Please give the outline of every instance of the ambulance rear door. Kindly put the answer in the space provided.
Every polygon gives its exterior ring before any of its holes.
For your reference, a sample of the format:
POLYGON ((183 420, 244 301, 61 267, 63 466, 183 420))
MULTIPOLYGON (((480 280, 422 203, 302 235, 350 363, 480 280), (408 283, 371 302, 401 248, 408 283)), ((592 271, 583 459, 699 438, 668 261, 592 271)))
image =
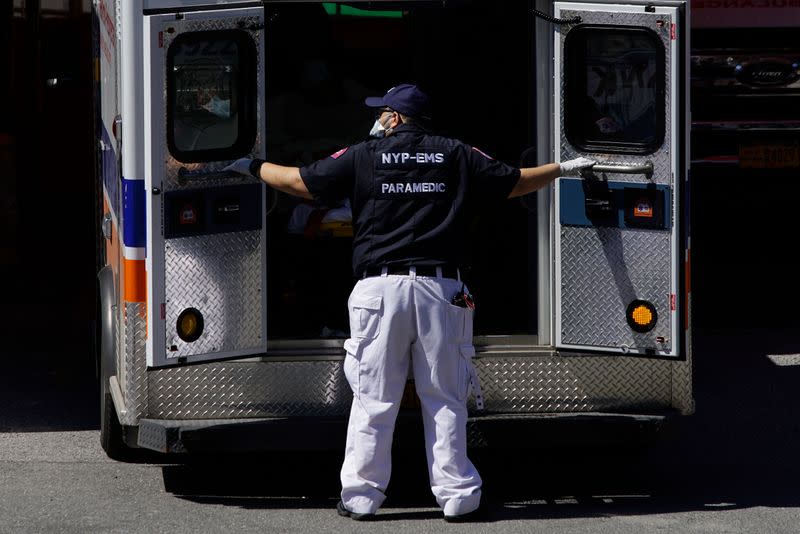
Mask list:
POLYGON ((687 91, 685 81, 688 28, 684 2, 636 2, 624 3, 555 2, 553 16, 570 22, 554 27, 554 147, 557 160, 563 161, 582 156, 598 161, 591 173, 558 179, 554 187, 554 242, 553 340, 559 352, 582 352, 674 359, 683 358, 683 337, 685 305, 684 255, 688 247, 684 214, 687 171, 687 91))
POLYGON ((265 187, 260 181, 221 169, 239 157, 264 157, 264 134, 263 7, 234 8, 233 4, 201 6, 195 1, 190 9, 168 8, 145 10, 144 43, 145 162, 146 166, 148 319, 147 364, 151 368, 265 354, 266 348, 266 308, 265 187))

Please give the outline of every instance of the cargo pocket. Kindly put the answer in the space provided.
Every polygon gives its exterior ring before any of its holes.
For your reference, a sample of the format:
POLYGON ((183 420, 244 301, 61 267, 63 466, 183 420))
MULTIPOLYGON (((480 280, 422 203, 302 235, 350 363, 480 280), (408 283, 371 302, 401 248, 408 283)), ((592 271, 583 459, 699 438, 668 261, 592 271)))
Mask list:
POLYGON ((351 337, 358 339, 373 339, 379 336, 382 311, 382 296, 378 295, 351 295, 349 302, 350 314, 350 321, 351 337))
POLYGON ((459 351, 461 355, 462 365, 461 367, 464 374, 463 396, 462 400, 466 401, 471 387, 474 396, 475 406, 478 410, 484 410, 484 401, 479 379, 473 363, 473 359, 475 355, 475 351, 474 347, 471 343, 459 346, 459 351))
POLYGON ((345 340, 344 347, 346 354, 343 364, 343 371, 346 379, 351 388, 354 397, 359 397, 360 379, 360 360, 364 345, 364 341, 359 339, 352 338, 345 340))
POLYGON ((470 345, 462 345, 458 347, 460 355, 459 370, 459 400, 466 401, 469 394, 470 385, 472 376, 472 357, 474 356, 475 352, 473 345, 469 344, 470 345))
POLYGON ((446 330, 449 342, 457 344, 472 343, 473 323, 473 310, 448 303, 446 305, 446 330))

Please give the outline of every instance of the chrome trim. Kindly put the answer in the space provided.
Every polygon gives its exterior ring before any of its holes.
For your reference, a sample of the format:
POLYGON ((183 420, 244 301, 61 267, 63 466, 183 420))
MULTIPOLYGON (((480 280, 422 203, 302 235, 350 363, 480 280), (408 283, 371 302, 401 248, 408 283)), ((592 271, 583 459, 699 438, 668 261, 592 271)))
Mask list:
POLYGON ((118 420, 123 421, 127 413, 124 399, 119 382, 116 376, 111 376, 109 379, 109 387, 115 409, 117 414, 118 420))

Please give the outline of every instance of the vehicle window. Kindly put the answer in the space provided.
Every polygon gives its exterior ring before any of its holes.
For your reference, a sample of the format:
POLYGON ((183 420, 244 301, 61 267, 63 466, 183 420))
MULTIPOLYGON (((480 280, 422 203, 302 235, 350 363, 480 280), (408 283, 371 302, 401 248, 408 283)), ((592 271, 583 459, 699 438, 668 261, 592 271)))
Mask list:
POLYGON ((232 159, 246 155, 252 147, 256 133, 256 117, 255 108, 256 90, 254 77, 256 56, 255 45, 246 32, 234 30, 189 33, 178 36, 173 42, 168 53, 168 143, 170 151, 176 159, 186 162, 210 161, 232 159))
POLYGON ((628 153, 648 153, 660 148, 664 138, 664 89, 665 85, 664 64, 664 47, 656 34, 647 28, 626 28, 602 26, 587 26, 573 29, 568 35, 565 44, 566 79, 565 96, 565 117, 566 135, 571 144, 583 150, 598 150, 628 153))

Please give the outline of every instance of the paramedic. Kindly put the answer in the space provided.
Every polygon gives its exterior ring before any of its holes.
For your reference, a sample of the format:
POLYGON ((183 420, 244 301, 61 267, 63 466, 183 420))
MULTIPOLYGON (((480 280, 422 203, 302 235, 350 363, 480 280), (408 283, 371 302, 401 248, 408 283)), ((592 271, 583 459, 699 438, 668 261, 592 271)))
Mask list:
POLYGON ((421 121, 428 112, 428 97, 414 85, 402 84, 390 89, 384 96, 366 98, 366 105, 377 110, 370 140, 344 149, 302 168, 280 166, 257 159, 239 159, 227 169, 256 176, 277 190, 329 204, 349 197, 353 213, 353 270, 358 280, 348 300, 351 336, 345 343, 344 372, 353 392, 344 461, 341 473, 342 491, 337 513, 359 520, 372 519, 384 500, 391 472, 391 445, 396 418, 411 362, 417 393, 421 403, 430 485, 447 521, 464 521, 477 518, 482 481, 466 452, 467 395, 471 382, 478 401, 477 377, 472 366, 472 310, 468 292, 460 278, 466 244, 469 211, 482 204, 531 193, 551 183, 555 178, 595 164, 586 158, 522 169, 510 167, 459 141, 430 134, 421 121))

